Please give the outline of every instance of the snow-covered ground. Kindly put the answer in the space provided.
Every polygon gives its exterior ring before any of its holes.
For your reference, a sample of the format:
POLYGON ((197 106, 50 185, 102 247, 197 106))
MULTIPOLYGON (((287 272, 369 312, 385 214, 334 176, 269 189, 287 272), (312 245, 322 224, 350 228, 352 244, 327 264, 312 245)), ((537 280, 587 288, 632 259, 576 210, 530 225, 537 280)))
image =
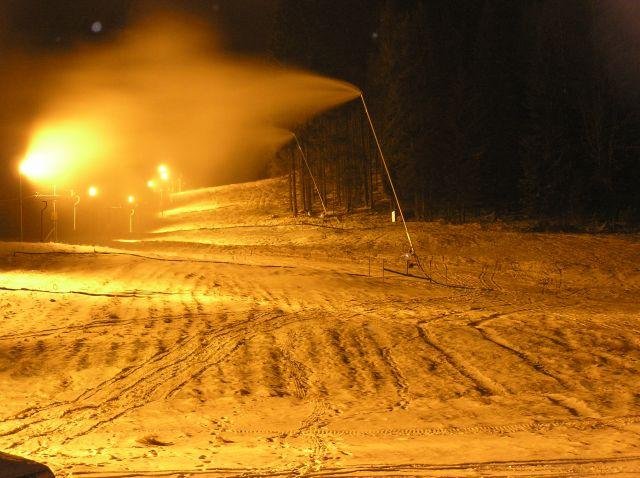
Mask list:
POLYGON ((369 211, 342 218, 291 217, 286 208, 287 182, 277 179, 178 194, 155 230, 108 247, 5 243, 0 245, 0 450, 47 463, 58 475, 91 477, 271 475, 356 476, 422 475, 435 476, 638 476, 640 469, 640 240, 637 236, 522 233, 495 225, 408 224, 424 269, 440 284, 383 271, 381 266, 401 272, 406 240, 401 226, 369 211))

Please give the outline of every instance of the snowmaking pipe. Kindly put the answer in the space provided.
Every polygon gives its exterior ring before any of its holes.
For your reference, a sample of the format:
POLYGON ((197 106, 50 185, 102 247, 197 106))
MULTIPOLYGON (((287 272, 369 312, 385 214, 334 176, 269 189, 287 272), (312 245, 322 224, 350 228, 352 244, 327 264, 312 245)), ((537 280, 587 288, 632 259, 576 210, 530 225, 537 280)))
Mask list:
POLYGON ((307 160, 306 155, 303 150, 296 134, 293 133, 297 147, 300 152, 304 162, 313 182, 314 187, 321 202, 325 217, 327 214, 327 210, 324 201, 317 184, 314 176, 311 170, 307 160))
POLYGON ((385 158, 375 129, 362 91, 360 91, 360 97, 377 147, 381 160, 394 197, 395 203, 399 212, 405 231, 406 236, 409 243, 411 255, 415 255, 413 243, 407 226, 402 207, 401 207, 397 193, 385 158))

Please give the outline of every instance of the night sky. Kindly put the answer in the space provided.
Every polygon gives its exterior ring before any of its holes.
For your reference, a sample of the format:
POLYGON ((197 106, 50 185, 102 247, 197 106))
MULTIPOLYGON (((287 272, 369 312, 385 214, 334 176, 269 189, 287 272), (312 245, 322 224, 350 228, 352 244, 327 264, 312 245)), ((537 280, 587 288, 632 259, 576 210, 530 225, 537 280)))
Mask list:
POLYGON ((267 49, 271 24, 276 4, 273 0, 183 0, 179 1, 161 0, 146 1, 142 0, 58 0, 54 1, 40 0, 4 0, 0 5, 1 16, 4 23, 2 30, 4 44, 30 51, 66 49, 79 42, 102 41, 119 32, 134 20, 153 11, 164 9, 190 13, 208 22, 223 34, 227 48, 241 52, 263 52, 267 49))

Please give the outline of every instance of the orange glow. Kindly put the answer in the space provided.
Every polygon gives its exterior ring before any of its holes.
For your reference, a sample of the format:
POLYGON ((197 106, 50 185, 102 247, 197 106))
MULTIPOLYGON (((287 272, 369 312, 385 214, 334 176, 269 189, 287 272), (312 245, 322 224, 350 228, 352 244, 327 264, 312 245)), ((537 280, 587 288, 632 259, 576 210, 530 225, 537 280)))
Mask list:
POLYGON ((51 178, 53 175, 54 164, 49 155, 42 153, 30 153, 20 165, 20 171, 23 175, 35 180, 51 178))
POLYGON ((111 41, 86 45, 56 57, 28 73, 45 78, 42 102, 33 137, 23 148, 30 161, 21 171, 48 181, 52 175, 63 175, 65 180, 54 181, 61 188, 70 188, 94 179, 116 196, 124 198, 146 177, 155 176, 156 188, 165 187, 181 173, 193 187, 252 179, 260 176, 266 162, 292 137, 286 132, 312 116, 358 96, 358 90, 351 85, 298 70, 270 66, 261 59, 231 56, 220 50, 215 34, 208 25, 192 17, 172 13, 151 14, 114 36, 111 41), (147 176, 161 162, 164 169, 147 176))
POLYGON ((98 193, 98 189, 94 186, 90 186, 87 191, 89 196, 92 197, 96 197, 98 193))
POLYGON ((104 154, 104 147, 98 129, 89 123, 76 121, 66 121, 57 123, 46 124, 37 128, 33 134, 23 161, 20 166, 20 172, 35 182, 42 182, 61 183, 77 175, 79 169, 82 165, 104 154))
POLYGON ((129 195, 127 199, 128 203, 131 204, 135 203, 135 197, 133 195, 129 195))
POLYGON ((167 166, 163 164, 162 164, 158 166, 158 173, 162 181, 167 181, 169 178, 169 170, 167 166))

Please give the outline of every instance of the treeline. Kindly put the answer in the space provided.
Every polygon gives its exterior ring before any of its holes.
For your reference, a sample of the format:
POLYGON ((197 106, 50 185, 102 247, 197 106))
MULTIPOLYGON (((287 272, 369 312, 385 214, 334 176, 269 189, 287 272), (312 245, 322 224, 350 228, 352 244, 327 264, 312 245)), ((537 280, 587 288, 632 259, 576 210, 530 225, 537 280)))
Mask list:
POLYGON ((341 211, 351 212, 357 209, 371 209, 376 205, 388 203, 384 188, 385 182, 378 153, 373 142, 370 130, 360 102, 351 102, 317 117, 296 129, 294 139, 278 152, 274 167, 274 174, 289 174, 290 196, 289 197, 291 209, 294 214, 305 213, 333 213, 341 211))
MULTIPOLYGON (((411 216, 427 219, 465 220, 482 216, 502 218, 530 218, 564 226, 598 224, 612 226, 640 224, 640 24, 634 24, 635 0, 485 0, 363 1, 282 1, 274 28, 273 55, 278 59, 356 83, 365 91, 402 201, 411 216)), ((328 153, 332 141, 344 143, 346 139, 324 134, 322 142, 328 153)), ((364 161, 369 161, 367 147, 351 151, 364 161)))

